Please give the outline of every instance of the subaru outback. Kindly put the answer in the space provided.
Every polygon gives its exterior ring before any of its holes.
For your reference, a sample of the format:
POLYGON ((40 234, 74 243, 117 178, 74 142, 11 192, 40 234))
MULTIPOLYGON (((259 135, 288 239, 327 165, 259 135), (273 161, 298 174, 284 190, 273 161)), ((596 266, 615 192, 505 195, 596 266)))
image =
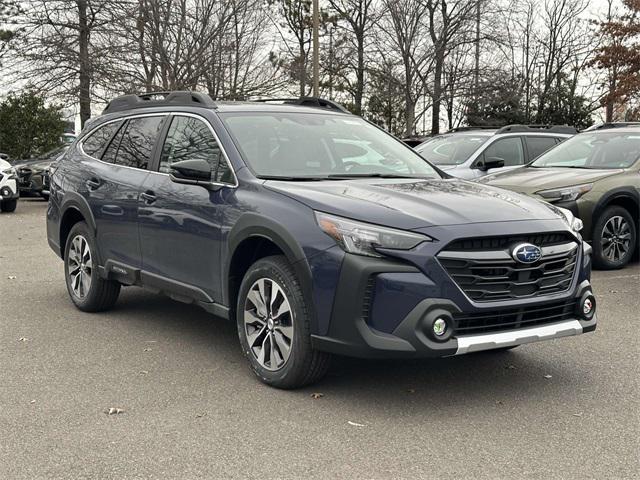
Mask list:
POLYGON ((327 370, 331 353, 363 357, 445 357, 487 350, 505 350, 526 343, 594 331, 596 302, 590 285, 591 249, 579 235, 580 223, 569 211, 508 191, 448 177, 400 141, 333 102, 312 98, 272 103, 215 102, 206 95, 186 91, 115 98, 102 115, 90 122, 53 172, 47 218, 48 243, 64 261, 66 284, 71 300, 81 311, 96 312, 114 306, 122 286, 143 286, 236 322, 241 347, 253 371, 263 382, 281 388, 294 388, 317 381, 327 370))

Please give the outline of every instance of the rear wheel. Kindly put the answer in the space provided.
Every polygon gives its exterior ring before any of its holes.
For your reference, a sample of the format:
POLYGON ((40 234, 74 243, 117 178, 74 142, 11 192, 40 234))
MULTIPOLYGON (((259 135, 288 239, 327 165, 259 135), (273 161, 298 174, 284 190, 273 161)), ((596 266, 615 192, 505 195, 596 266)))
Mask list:
POLYGON ((254 373, 265 383, 275 387, 288 389, 296 388, 316 382, 325 375, 329 365, 330 355, 314 350, 311 345, 310 330, 310 315, 299 283, 293 269, 284 256, 271 256, 258 261, 251 266, 244 278, 240 289, 236 311, 238 331, 243 352, 247 358, 254 373))
POLYGON ((0 209, 2 212, 6 212, 8 213, 16 211, 18 199, 13 199, 11 200, 7 200, 0 202, 0 209))
POLYGON ((593 237, 594 267, 605 270, 622 268, 630 261, 634 254, 638 241, 636 226, 631 214, 624 208, 619 206, 613 206, 608 208, 603 212, 595 223, 593 237))
POLYGON ((92 233, 86 223, 80 222, 73 226, 68 236, 64 256, 66 282, 69 295, 78 309, 88 312, 96 312, 106 310, 112 307, 117 300, 120 290, 120 283, 104 279, 99 276, 95 242, 92 233))

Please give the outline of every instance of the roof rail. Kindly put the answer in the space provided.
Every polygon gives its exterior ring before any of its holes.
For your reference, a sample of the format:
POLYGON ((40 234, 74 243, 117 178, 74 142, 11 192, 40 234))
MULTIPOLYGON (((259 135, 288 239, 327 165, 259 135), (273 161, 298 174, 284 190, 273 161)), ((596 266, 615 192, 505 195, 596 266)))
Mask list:
POLYGON ((551 133, 576 134, 578 133, 576 128, 566 125, 552 125, 538 124, 528 125, 514 124, 501 127, 495 134, 529 132, 543 131, 551 133))
POLYGON ((496 130, 502 128, 499 126, 492 126, 489 125, 485 126, 465 126, 455 127, 450 129, 445 133, 452 133, 469 131, 480 130, 496 130))
POLYGON ((187 91, 165 91, 161 92, 152 92, 141 94, 131 94, 118 97, 110 101, 102 113, 104 114, 129 110, 137 108, 164 106, 198 106, 202 107, 215 108, 216 105, 209 95, 203 93, 187 91))
POLYGON ((640 127, 640 122, 605 122, 607 123, 597 124, 590 127, 582 131, 592 131, 610 129, 618 128, 633 127, 640 127))
POLYGON ((352 113, 339 103, 327 99, 316 97, 301 97, 297 98, 286 98, 262 99, 254 100, 255 102, 266 103, 278 103, 319 108, 328 109, 350 114, 352 113))

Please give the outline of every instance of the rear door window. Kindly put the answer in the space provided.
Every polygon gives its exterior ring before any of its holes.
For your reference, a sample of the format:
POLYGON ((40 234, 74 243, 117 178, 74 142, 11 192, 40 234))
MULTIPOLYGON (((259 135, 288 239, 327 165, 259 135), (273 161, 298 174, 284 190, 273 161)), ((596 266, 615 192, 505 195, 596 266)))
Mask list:
POLYGON ((118 165, 142 169, 147 169, 150 161, 155 143, 162 127, 164 117, 163 116, 151 117, 133 118, 119 131, 105 152, 103 159, 104 161, 118 165))
POLYGON ((554 137, 541 137, 527 136, 525 140, 529 157, 529 160, 533 160, 548 150, 553 147, 558 143, 558 139, 554 137))
POLYGON ((82 144, 82 149, 84 153, 95 158, 99 158, 104 149, 108 143, 120 126, 122 122, 118 121, 116 122, 112 122, 98 128, 85 139, 82 144))

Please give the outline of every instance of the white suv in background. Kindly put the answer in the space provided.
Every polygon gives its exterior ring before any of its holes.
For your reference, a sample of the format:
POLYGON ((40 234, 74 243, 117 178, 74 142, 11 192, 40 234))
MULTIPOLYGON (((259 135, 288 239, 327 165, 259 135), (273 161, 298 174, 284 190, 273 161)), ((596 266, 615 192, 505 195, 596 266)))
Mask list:
POLYGON ((3 212, 12 212, 16 209, 19 196, 17 181, 17 172, 6 159, 0 158, 0 210, 3 212))
POLYGON ((575 128, 566 126, 511 125, 503 127, 461 127, 433 137, 414 148, 420 155, 452 176, 472 180, 500 171, 504 171, 525 165, 546 151, 577 133, 575 128))

